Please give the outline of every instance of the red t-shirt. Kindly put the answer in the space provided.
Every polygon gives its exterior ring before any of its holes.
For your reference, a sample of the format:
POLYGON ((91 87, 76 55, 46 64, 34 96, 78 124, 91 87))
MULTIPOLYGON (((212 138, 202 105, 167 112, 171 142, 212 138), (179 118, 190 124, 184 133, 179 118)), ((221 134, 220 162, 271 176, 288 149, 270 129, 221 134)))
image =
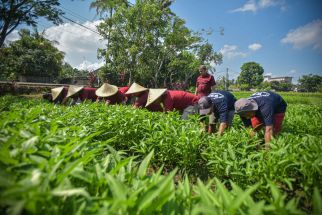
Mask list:
MULTIPOLYGON (((142 92, 137 98, 134 104, 135 107, 145 107, 145 104, 146 106, 149 91, 144 91, 146 92, 142 92)), ((152 103, 152 104, 147 107, 146 107, 149 111, 156 112, 162 112, 163 110, 160 104, 156 103, 152 103)))
POLYGON ((126 86, 127 87, 120 87, 118 91, 115 95, 112 96, 107 98, 106 100, 109 101, 109 104, 119 104, 123 103, 124 100, 125 102, 126 97, 125 92, 130 88, 126 86))
POLYGON ((96 101, 97 97, 97 95, 95 93, 96 89, 97 90, 96 88, 84 87, 82 90, 82 91, 79 96, 79 97, 81 100, 82 101, 86 100, 84 99, 91 100, 92 102, 96 101))
POLYGON ((123 87, 120 87, 119 90, 122 94, 124 94, 124 96, 128 97, 130 95, 126 95, 125 93, 128 91, 129 87, 127 86, 123 87))
POLYGON ((217 85, 216 84, 215 80, 213 76, 209 74, 208 74, 205 76, 200 75, 197 79, 196 88, 197 86, 197 95, 201 97, 202 96, 206 96, 210 94, 211 92, 211 87, 215 85, 217 85))
POLYGON ((163 102, 165 110, 166 111, 171 111, 175 110, 182 111, 189 106, 193 105, 197 103, 199 99, 199 96, 183 91, 172 90, 168 90, 165 95, 163 102))

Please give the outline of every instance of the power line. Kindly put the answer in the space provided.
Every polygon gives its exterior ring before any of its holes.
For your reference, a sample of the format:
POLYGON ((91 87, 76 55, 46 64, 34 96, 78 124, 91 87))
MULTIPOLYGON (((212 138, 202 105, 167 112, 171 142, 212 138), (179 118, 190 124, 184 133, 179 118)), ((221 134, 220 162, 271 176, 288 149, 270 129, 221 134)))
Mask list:
MULTIPOLYGON (((92 21, 86 18, 71 10, 61 5, 57 6, 65 10, 65 12, 66 12, 72 16, 76 18, 82 19, 82 21, 87 22, 92 22, 92 21)), ((77 22, 72 19, 67 17, 63 15, 61 16, 66 19, 67 19, 67 20, 72 22, 93 32, 103 37, 100 33, 92 29, 77 22)))
POLYGON ((104 39, 104 36, 99 33, 100 32, 95 31, 92 29, 88 27, 73 20, 63 15, 62 16, 62 17, 71 22, 84 28, 98 35, 103 37, 104 39))
POLYGON ((60 5, 57 7, 59 7, 63 9, 68 13, 76 18, 82 19, 84 21, 91 21, 86 18, 67 8, 60 5))

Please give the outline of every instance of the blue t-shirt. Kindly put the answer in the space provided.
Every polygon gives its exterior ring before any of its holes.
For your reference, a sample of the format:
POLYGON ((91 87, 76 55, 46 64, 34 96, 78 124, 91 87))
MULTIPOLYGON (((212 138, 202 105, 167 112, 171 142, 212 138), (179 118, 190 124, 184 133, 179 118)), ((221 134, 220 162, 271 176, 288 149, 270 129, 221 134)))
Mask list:
POLYGON ((228 112, 234 110, 234 104, 236 100, 236 99, 230 92, 224 91, 215 91, 211 93, 208 96, 210 99, 213 106, 214 113, 217 119, 218 117, 219 119, 219 121, 225 123, 229 122, 228 121, 228 112))
MULTIPOLYGON (((274 118, 274 114, 281 113, 285 113, 287 105, 287 104, 281 96, 277 94, 270 91, 265 91, 261 92, 258 92, 251 95, 249 99, 251 99, 255 100, 258 106, 258 110, 256 112, 255 116, 259 118, 263 121, 265 126, 268 126, 273 125, 274 118)), ((243 121, 246 126, 251 124, 250 121, 242 118, 243 121)))

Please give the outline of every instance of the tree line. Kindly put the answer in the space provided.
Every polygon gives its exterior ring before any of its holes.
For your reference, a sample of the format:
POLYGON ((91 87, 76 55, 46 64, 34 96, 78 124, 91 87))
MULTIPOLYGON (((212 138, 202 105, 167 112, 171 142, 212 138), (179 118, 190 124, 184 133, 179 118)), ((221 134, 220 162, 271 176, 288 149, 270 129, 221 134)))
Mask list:
MULTIPOLYGON (((137 0, 133 5, 125 0, 94 0, 90 7, 95 10, 102 21, 97 29, 107 42, 105 47, 98 50, 98 58, 103 59, 106 64, 98 72, 99 77, 119 86, 127 85, 136 81, 148 87, 182 88, 186 90, 190 86, 194 86, 198 71, 198 65, 205 64, 214 72, 214 66, 222 63, 223 57, 220 53, 215 51, 213 46, 202 35, 212 33, 204 30, 199 32, 193 31, 186 27, 184 20, 176 15, 170 7, 174 0, 137 0)), ((50 41, 44 37, 44 32, 39 33, 36 28, 32 32, 24 29, 20 30, 19 35, 20 39, 9 44, 4 44, 5 38, 19 25, 23 24, 36 27, 38 18, 43 17, 56 24, 62 23, 61 17, 64 13, 59 8, 59 0, 32 0, 28 1, 18 0, 1 0, 0 10, 1 20, 0 25, 1 29, 0 34, 0 79, 14 79, 21 75, 44 76, 53 77, 54 81, 58 82, 65 78, 86 74, 86 71, 81 71, 74 69, 67 63, 63 62, 64 54, 54 46, 55 41, 50 41)), ((247 62, 241 66, 241 73, 235 82, 223 79, 218 81, 219 85, 223 82, 226 87, 233 84, 240 89, 247 90, 252 88, 273 89, 280 91, 286 91, 294 88, 287 83, 274 82, 270 83, 263 83, 264 69, 257 62, 247 62)), ((302 76, 299 81, 300 91, 321 91, 321 76, 315 75, 302 76)))

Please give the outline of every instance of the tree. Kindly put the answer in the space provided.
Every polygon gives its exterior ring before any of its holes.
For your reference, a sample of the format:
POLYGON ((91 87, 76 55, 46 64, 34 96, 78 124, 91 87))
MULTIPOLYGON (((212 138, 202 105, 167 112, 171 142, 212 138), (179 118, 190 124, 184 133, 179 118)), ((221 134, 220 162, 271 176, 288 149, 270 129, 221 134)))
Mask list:
POLYGON ((43 17, 52 22, 56 24, 63 22, 60 17, 63 13, 63 11, 56 7, 60 5, 59 0, 1 0, 0 9, 0 47, 2 47, 4 43, 6 37, 15 29, 20 25, 23 24, 30 26, 37 26, 37 20, 39 17, 43 17))
POLYGON ((244 63, 241 68, 241 72, 237 79, 238 83, 246 89, 251 89, 249 88, 255 87, 262 83, 263 79, 264 79, 263 76, 264 70, 261 65, 255 62, 247 62, 249 63, 244 63))
POLYGON ((36 31, 32 33, 28 30, 23 29, 19 33, 20 39, 11 43, 8 47, 0 49, 0 59, 1 61, 0 66, 1 74, 3 78, 8 78, 9 75, 13 73, 17 77, 18 75, 39 76, 48 76, 57 79, 62 69, 62 62, 65 54, 53 46, 53 42, 50 41, 36 31))
POLYGON ((213 50, 213 46, 207 42, 205 44, 201 45, 198 51, 197 55, 199 59, 201 65, 202 64, 209 64, 213 62, 213 63, 217 65, 217 64, 221 64, 222 62, 223 57, 221 53, 218 53, 213 50))
POLYGON ((305 75, 300 78, 299 81, 299 86, 301 90, 309 92, 314 92, 321 91, 322 89, 322 76, 309 74, 310 75, 305 75))
MULTIPOLYGON (((174 14, 169 7, 173 1, 169 0, 137 0, 135 4, 131 5, 125 4, 120 0, 118 4, 110 4, 108 8, 105 4, 95 7, 100 7, 98 11, 102 12, 104 8, 110 12, 105 19, 99 26, 99 32, 109 41, 105 49, 99 49, 99 57, 106 59, 105 73, 111 75, 115 73, 125 73, 125 76, 129 78, 129 83, 134 80, 151 87, 165 86, 167 81, 186 81, 195 74, 198 74, 198 65, 200 61, 197 56, 198 51, 204 43, 202 38, 198 34, 191 31, 185 26, 185 22, 174 14), (179 62, 185 64, 179 66, 179 62)), ((216 63, 212 46, 210 51, 204 53, 206 63, 216 63)), ((104 1, 95 1, 101 3, 104 1)), ((110 3, 114 1, 105 1, 110 3)))
MULTIPOLYGON (((76 76, 79 76, 80 71, 78 69, 74 68, 69 64, 65 62, 62 66, 62 70, 60 71, 59 76, 58 75, 59 80, 66 78, 72 78, 76 76)), ((85 76, 88 72, 86 70, 85 76)))
POLYGON ((285 81, 280 82, 278 81, 272 81, 271 83, 270 81, 271 89, 273 89, 277 91, 291 91, 293 87, 294 86, 290 83, 285 81))

